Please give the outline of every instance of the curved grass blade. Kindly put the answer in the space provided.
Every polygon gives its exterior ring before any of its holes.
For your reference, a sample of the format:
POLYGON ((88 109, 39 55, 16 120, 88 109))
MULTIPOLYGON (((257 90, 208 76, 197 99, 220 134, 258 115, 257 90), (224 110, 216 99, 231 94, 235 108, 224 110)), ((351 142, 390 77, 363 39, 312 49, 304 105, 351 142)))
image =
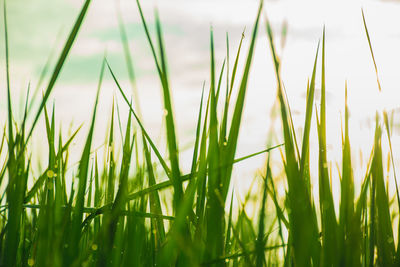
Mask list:
MULTIPOLYGON (((115 262, 114 252, 122 250, 118 248, 120 241, 119 239, 121 234, 120 227, 123 227, 124 219, 119 217, 123 211, 126 205, 126 199, 128 192, 128 178, 133 148, 133 144, 135 140, 135 135, 134 133, 131 142, 131 113, 129 113, 123 146, 123 152, 120 172, 119 177, 119 184, 117 193, 115 199, 111 204, 111 208, 104 213, 102 225, 100 232, 97 238, 100 239, 99 244, 99 257, 97 258, 98 264, 102 264, 105 262, 115 262)), ((119 266, 118 262, 115 266, 119 266)))
POLYGON ((225 255, 228 255, 232 248, 231 234, 232 230, 232 225, 233 207, 233 202, 234 190, 232 190, 230 206, 228 218, 228 222, 227 226, 225 244, 225 255))
POLYGON ((320 253, 319 232, 317 224, 315 210, 312 204, 308 190, 307 185, 304 180, 300 178, 299 164, 296 158, 295 147, 291 125, 287 110, 287 104, 285 100, 283 85, 280 74, 280 61, 277 54, 276 54, 271 26, 267 19, 266 27, 274 65, 278 90, 278 97, 280 104, 281 115, 285 145, 285 151, 286 161, 284 162, 286 175, 289 189, 287 195, 288 205, 290 209, 289 218, 289 235, 290 245, 288 249, 293 251, 294 263, 298 266, 309 266, 312 264, 319 267, 320 261, 320 253))
POLYGON ((171 179, 171 171, 162 157, 160 153, 154 143, 151 139, 140 120, 122 89, 117 79, 110 66, 107 61, 107 66, 109 70, 118 89, 123 97, 124 100, 127 104, 130 110, 134 116, 142 131, 146 138, 149 143, 149 144, 156 155, 165 172, 167 176, 171 179))
POLYGON ((370 50, 371 55, 373 62, 376 75, 378 87, 380 92, 382 90, 381 87, 379 79, 377 66, 376 64, 375 57, 373 51, 371 42, 368 30, 366 23, 366 22, 363 9, 361 9, 363 21, 364 26, 366 35, 368 42, 370 50))
POLYGON ((210 33, 210 60, 211 70, 210 77, 211 81, 210 88, 210 110, 209 133, 209 145, 207 159, 209 169, 208 173, 207 196, 206 210, 205 217, 207 226, 206 237, 206 249, 204 257, 205 262, 222 254, 223 252, 224 238, 223 228, 224 230, 224 206, 221 200, 221 178, 220 174, 221 170, 218 166, 221 164, 220 155, 218 144, 218 130, 217 107, 216 91, 215 72, 214 45, 213 32, 211 28, 210 33))
POLYGON ((120 8, 119 3, 116 2, 116 8, 119 28, 121 41, 122 42, 125 59, 126 66, 128 73, 130 83, 133 91, 134 98, 134 103, 139 117, 142 117, 141 112, 141 108, 139 98, 139 94, 137 88, 136 81, 136 77, 133 62, 131 52, 130 52, 128 39, 124 22, 122 16, 120 8))
MULTIPOLYGON (((203 263, 201 266, 209 266, 210 264, 221 263, 226 263, 232 260, 246 256, 249 256, 249 254, 255 254, 256 252, 256 250, 252 250, 254 251, 242 252, 238 252, 228 255, 227 256, 218 258, 208 262, 203 263)), ((279 245, 264 247, 263 250, 266 251, 276 250, 277 249, 284 248, 288 245, 286 244, 279 244, 279 245)))
MULTIPOLYGON (((339 260, 341 257, 339 249, 338 230, 330 182, 326 152, 327 149, 326 144, 326 125, 325 94, 325 35, 325 29, 323 30, 322 51, 322 63, 321 86, 321 106, 320 121, 318 125, 319 153, 319 195, 321 218, 322 238, 323 260, 322 264, 335 266, 339 264, 339 260)), ((314 74, 310 84, 310 90, 309 94, 314 94, 315 85, 314 74)), ((354 202, 350 199, 341 204, 347 205, 349 201, 354 202)), ((309 135, 306 141, 308 146, 309 135)))
POLYGON ((20 134, 16 128, 15 140, 14 138, 12 108, 10 87, 9 64, 8 30, 7 23, 7 16, 6 1, 4 1, 3 6, 5 41, 6 70, 7 90, 7 108, 8 130, 8 158, 7 162, 8 178, 8 183, 5 192, 9 206, 7 217, 7 222, 4 227, 5 232, 4 253, 4 258, 0 262, 6 266, 15 266, 17 263, 17 256, 20 240, 20 234, 22 221, 23 209, 22 211, 23 198, 26 188, 26 181, 28 177, 28 172, 25 166, 25 150, 21 146, 22 141, 20 134))
POLYGON ((376 241, 378 256, 378 261, 381 266, 394 266, 395 250, 394 239, 388 199, 385 187, 382 159, 381 138, 381 130, 377 115, 374 149, 374 156, 372 166, 372 178, 375 182, 376 190, 376 209, 377 213, 376 221, 376 241))
POLYGON ((100 89, 102 84, 106 61, 105 58, 102 63, 99 80, 91 123, 89 131, 79 165, 79 170, 78 175, 79 181, 78 190, 76 198, 76 203, 73 209, 73 216, 71 224, 71 229, 69 243, 69 256, 64 258, 65 264, 71 264, 75 258, 79 255, 79 243, 81 231, 81 225, 83 217, 83 212, 86 190, 89 166, 90 152, 94 130, 95 121, 97 108, 100 89))
MULTIPOLYGON (((383 113, 384 122, 388 139, 390 152, 390 156, 393 170, 394 180, 395 185, 396 189, 396 194, 398 207, 400 210, 400 200, 398 184, 396 173, 396 169, 395 165, 391 138, 390 127, 387 113, 385 110, 383 113)), ((396 256, 395 263, 398 264, 400 263, 400 249, 398 245, 396 252, 396 256)), ((400 242, 400 236, 399 234, 397 243, 399 246, 400 242)), ((400 222, 398 225, 398 230, 400 230, 400 222)))
POLYGON ((345 130, 344 134, 342 168, 341 191, 341 198, 339 214, 339 221, 341 234, 343 235, 341 242, 342 254, 343 260, 346 265, 356 266, 357 262, 356 259, 360 257, 358 250, 352 249, 354 244, 351 239, 355 241, 357 237, 356 235, 352 235, 354 232, 352 224, 354 223, 355 218, 353 218, 354 214, 354 193, 353 170, 351 158, 349 131, 349 114, 347 102, 347 84, 346 82, 345 99, 345 130), (353 257, 355 261, 351 261, 353 257))
POLYGON ((12 108, 10 86, 9 64, 9 52, 8 35, 7 16, 6 1, 4 1, 3 6, 4 31, 5 43, 6 68, 7 93, 7 105, 8 127, 8 134, 9 156, 12 156, 13 154, 12 150, 11 150, 14 146, 14 139, 13 141, 14 135, 13 136, 12 108))
POLYGON ((209 114, 210 109, 209 108, 211 96, 211 91, 209 91, 205 113, 204 121, 200 144, 199 159, 199 164, 196 182, 197 183, 196 200, 196 206, 195 213, 198 219, 196 225, 195 238, 198 243, 202 245, 204 232, 205 212, 206 195, 207 175, 207 168, 208 164, 207 159, 207 134, 209 131, 207 125, 209 114))
POLYGON ((308 160, 309 148, 309 142, 311 123, 312 111, 314 103, 315 82, 316 70, 317 61, 319 49, 319 42, 318 44, 314 64, 311 81, 307 95, 307 100, 305 118, 303 138, 301 155, 300 160, 300 178, 305 179, 306 172, 310 173, 309 172, 308 160))
POLYGON ((271 180, 270 171, 270 157, 268 157, 266 174, 265 178, 263 182, 264 183, 262 200, 261 209, 259 213, 258 228, 258 233, 255 246, 256 248, 256 265, 257 267, 261 267, 265 265, 265 255, 264 248, 267 241, 264 239, 265 221, 266 212, 267 190, 267 183, 270 178, 271 180))
MULTIPOLYGON (((154 172, 151 158, 151 154, 149 150, 144 135, 143 138, 143 144, 146 163, 149 182, 149 187, 154 186, 156 183, 155 175, 154 172)), ((158 189, 150 194, 150 211, 155 214, 159 214, 162 215, 162 212, 160 198, 158 193, 158 189)), ((156 240, 158 241, 156 247, 159 247, 164 240, 165 236, 165 233, 164 224, 161 218, 160 219, 154 220, 155 227, 154 228, 156 240)))
MULTIPOLYGON (((198 115, 199 113, 198 117, 196 129, 196 136, 194 146, 192 161, 190 174, 194 174, 195 173, 198 161, 199 147, 201 139, 200 130, 201 132, 201 123, 203 106, 204 90, 205 83, 203 83, 200 105, 198 115)), ((191 178, 188 186, 189 188, 192 180, 191 178)))
POLYGON ((115 174, 116 163, 114 157, 114 111, 115 113, 114 104, 114 98, 113 101, 111 115, 111 120, 109 130, 109 137, 107 149, 107 157, 108 173, 107 178, 106 197, 106 203, 110 203, 114 200, 115 174))
MULTIPOLYGON (((140 198, 146 195, 169 187, 172 186, 172 182, 169 180, 162 182, 153 185, 141 190, 134 193, 129 194, 126 199, 129 201, 140 198)), ((269 152, 274 149, 280 147, 278 146, 282 146, 282 144, 280 145, 271 147, 271 148, 251 154, 251 155, 235 159, 234 163, 237 163, 250 158, 251 157, 259 155, 263 153, 269 152)), ((111 207, 112 203, 109 203, 100 208, 88 209, 86 207, 85 211, 96 213, 94 216, 95 216, 102 213, 103 212, 99 213, 97 212, 108 209, 111 207)), ((183 182, 189 180, 192 176, 193 178, 193 173, 182 176, 182 180, 183 182)))
POLYGON ((183 193, 180 170, 179 167, 179 159, 177 145, 171 100, 168 80, 167 75, 166 61, 165 57, 163 41, 162 40, 161 27, 157 12, 156 13, 156 22, 157 38, 159 46, 160 60, 157 57, 153 43, 149 33, 147 25, 139 1, 137 0, 137 4, 146 36, 150 46, 155 64, 162 84, 164 105, 166 116, 167 142, 171 164, 171 172, 168 168, 164 161, 159 154, 146 133, 145 134, 152 148, 155 152, 168 175, 174 185, 174 206, 177 207, 181 198, 182 198, 183 193))
POLYGON ((84 18, 86 14, 91 1, 92 0, 86 0, 83 5, 80 12, 78 17, 70 33, 62 51, 57 62, 52 74, 49 82, 45 91, 38 110, 36 113, 33 123, 25 141, 25 145, 27 143, 32 134, 41 113, 52 91, 63 66, 73 44, 81 26, 84 18))
POLYGON ((144 27, 145 33, 150 46, 151 51, 153 56, 153 59, 156 65, 157 70, 160 77, 162 76, 162 73, 160 65, 155 50, 147 25, 146 21, 143 14, 141 6, 139 0, 136 0, 136 1, 140 15, 143 27, 144 27))
POLYGON ((180 169, 179 164, 179 153, 178 149, 173 112, 172 106, 172 102, 170 92, 166 62, 166 56, 165 54, 160 21, 156 11, 156 27, 159 52, 160 56, 161 70, 160 77, 162 84, 165 113, 167 142, 169 153, 169 157, 171 164, 171 178, 173 183, 174 189, 174 203, 175 209, 177 212, 179 204, 182 199, 183 195, 183 190, 182 186, 180 169))
POLYGON ((254 51, 259 21, 263 5, 263 1, 260 1, 260 3, 257 15, 256 20, 253 27, 252 37, 242 77, 237 98, 231 123, 225 156, 225 161, 224 162, 228 164, 226 171, 222 176, 222 182, 223 186, 222 193, 222 198, 225 200, 227 196, 232 170, 231 162, 233 162, 236 150, 243 109, 244 105, 248 79, 254 51))
POLYGON ((236 55, 236 56, 233 69, 232 72, 230 84, 230 87, 228 97, 228 101, 229 101, 231 96, 235 80, 236 76, 237 69, 239 58, 240 53, 243 41, 243 40, 245 36, 244 34, 245 30, 243 30, 242 34, 238 48, 236 55))
POLYGON ((223 75, 225 69, 226 59, 224 59, 221 69, 219 76, 217 88, 216 95, 216 99, 218 102, 220 92, 221 86, 223 75))

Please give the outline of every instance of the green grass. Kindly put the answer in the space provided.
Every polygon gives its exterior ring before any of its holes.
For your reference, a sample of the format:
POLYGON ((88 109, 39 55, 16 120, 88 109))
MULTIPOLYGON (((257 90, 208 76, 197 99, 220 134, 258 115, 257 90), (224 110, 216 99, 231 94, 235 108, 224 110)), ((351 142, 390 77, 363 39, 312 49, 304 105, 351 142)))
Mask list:
MULTIPOLYGON (((181 157, 176 128, 161 21, 155 12, 155 37, 149 29, 138 0, 137 5, 161 86, 164 112, 166 153, 158 148, 143 124, 132 56, 130 52, 125 26, 118 10, 119 29, 131 88, 123 88, 115 71, 105 55, 100 68, 97 91, 91 120, 78 165, 69 164, 70 147, 82 127, 75 129, 69 137, 64 136, 55 119, 56 107, 47 103, 71 48, 76 38, 90 4, 88 0, 83 5, 46 86, 35 90, 34 97, 30 98, 28 85, 23 119, 19 121, 15 118, 9 74, 9 54, 6 5, 4 4, 4 34, 6 64, 7 116, 0 144, 0 266, 297 266, 398 266, 400 262, 400 244, 398 214, 400 203, 391 138, 392 129, 387 112, 377 113, 374 143, 364 176, 354 178, 347 98, 347 83, 342 133, 342 164, 338 171, 340 178, 340 196, 332 193, 332 171, 327 157, 325 59, 325 28, 322 32, 322 41, 318 44, 307 92, 305 115, 301 144, 297 139, 293 121, 280 73, 280 59, 275 48, 273 32, 267 18, 262 26, 263 1, 259 6, 250 39, 247 55, 242 56, 242 36, 230 71, 230 37, 226 36, 227 53, 220 70, 215 59, 214 34, 210 29, 210 88, 203 87, 196 123, 190 172, 184 173, 179 161, 181 157), (246 95, 257 35, 262 33, 268 37, 277 81, 277 97, 282 125, 283 144, 273 144, 261 151, 239 158, 236 154, 246 95), (117 100, 113 102, 104 150, 93 150, 97 106, 104 75, 110 75, 129 112, 128 120, 121 122, 117 100), (265 153, 267 158, 263 174, 256 177, 255 184, 260 185, 254 201, 249 190, 243 200, 237 199, 231 180, 235 164, 265 153), (31 165, 41 156, 30 149, 35 132, 46 132, 48 157, 37 176, 31 165), (396 196, 390 196, 387 189, 388 174, 384 167, 385 159, 392 165, 396 187, 396 196), (276 173, 272 167, 272 150, 280 150, 283 166, 282 174, 276 173), (310 134, 315 119, 318 136, 318 151, 310 151, 310 134), (321 75, 321 105, 316 109, 314 96, 317 75, 321 75), (318 153, 318 171, 315 175, 310 168, 310 152, 318 153), (34 99, 41 88, 43 92, 38 109, 32 112, 34 99), (390 154, 385 158, 382 146, 382 138, 387 138, 390 154), (246 212, 246 205, 256 207, 258 213, 253 217, 246 212), (38 120, 44 120, 44 129, 38 129, 38 120), (318 197, 313 194, 313 185, 318 185, 318 197), (131 89, 134 93, 134 102, 126 92, 131 89), (356 188, 355 179, 362 180, 360 188, 356 188), (241 56, 244 63, 243 68, 238 68, 241 56), (284 194, 279 193, 278 187, 284 187, 284 194)), ((381 89, 370 36, 363 13, 364 26, 377 77, 379 92, 381 89)), ((50 68, 47 63, 44 73, 50 68)))

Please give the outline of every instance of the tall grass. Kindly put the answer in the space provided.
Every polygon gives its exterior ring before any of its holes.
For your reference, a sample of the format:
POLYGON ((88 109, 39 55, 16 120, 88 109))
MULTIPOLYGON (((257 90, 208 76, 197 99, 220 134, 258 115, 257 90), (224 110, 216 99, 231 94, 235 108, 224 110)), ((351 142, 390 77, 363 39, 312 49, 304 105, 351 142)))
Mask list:
MULTIPOLYGON (((325 28, 322 33, 321 52, 318 44, 307 92, 305 119, 300 147, 297 140, 290 110, 280 73, 280 59, 275 48, 272 28, 266 18, 265 24, 277 80, 277 100, 279 104, 284 144, 278 144, 241 158, 236 157, 237 147, 248 82, 263 6, 261 0, 256 16, 241 77, 237 72, 242 49, 242 39, 238 45, 233 67, 230 73, 229 40, 227 35, 227 56, 218 75, 212 28, 210 32, 210 88, 203 88, 198 112, 190 173, 182 172, 168 72, 168 67, 160 19, 156 12, 156 34, 152 36, 139 2, 137 6, 162 89, 167 153, 163 155, 144 126, 138 100, 133 104, 105 56, 101 65, 93 113, 78 165, 72 173, 69 162, 70 146, 80 129, 76 129, 66 140, 56 125, 55 116, 56 108, 47 104, 49 98, 90 5, 90 0, 86 0, 60 55, 36 112, 30 113, 31 102, 28 87, 23 121, 15 121, 10 89, 7 20, 7 11, 4 3, 4 18, 7 82, 7 120, 0 147, 2 157, 0 177, 1 198, 0 221, 0 266, 289 266, 398 266, 400 262, 399 239, 395 239, 398 228, 394 229, 400 203, 396 180, 396 201, 393 205, 386 186, 386 174, 383 167, 382 138, 388 138, 393 168, 394 162, 390 126, 387 113, 377 114, 374 144, 360 190, 355 188, 349 131, 349 115, 347 103, 347 84, 342 138, 342 164, 340 172, 340 196, 333 196, 331 181, 333 177, 328 167, 326 132, 325 28), (260 210, 255 218, 249 217, 245 208, 249 201, 248 197, 234 209, 234 193, 230 183, 235 163, 267 153, 265 172, 259 181, 260 188, 255 205, 260 210), (110 74, 129 111, 127 122, 120 121, 118 106, 113 103, 107 135, 104 161, 98 160, 99 152, 92 150, 98 100, 105 74, 110 74), (38 155, 30 152, 31 136, 37 130, 38 120, 44 120, 48 152, 48 162, 39 175, 33 175, 31 163, 38 155), (314 181, 310 168, 310 132, 313 118, 317 121, 318 143, 318 180, 314 181), (278 183, 283 177, 272 172, 270 150, 280 149, 284 168, 284 184, 278 183), (315 109, 314 95, 317 75, 321 75, 321 96, 319 108, 315 109), (277 185, 285 187, 285 195, 279 195, 277 185), (317 183, 319 195, 315 198, 312 187, 317 183), (121 139, 113 132, 124 129, 121 139), (339 207, 335 208, 335 198, 340 198, 339 207), (114 155, 119 148, 122 152, 121 157, 114 155), (318 57, 322 58, 321 67, 317 67, 318 57), (381 135, 385 126, 387 137, 381 135)), ((119 26, 131 87, 136 88, 134 69, 123 21, 119 15, 119 26)), ((370 37, 363 14, 365 30, 375 69, 378 74, 370 37)), ((377 76, 379 91, 381 87, 377 76)))

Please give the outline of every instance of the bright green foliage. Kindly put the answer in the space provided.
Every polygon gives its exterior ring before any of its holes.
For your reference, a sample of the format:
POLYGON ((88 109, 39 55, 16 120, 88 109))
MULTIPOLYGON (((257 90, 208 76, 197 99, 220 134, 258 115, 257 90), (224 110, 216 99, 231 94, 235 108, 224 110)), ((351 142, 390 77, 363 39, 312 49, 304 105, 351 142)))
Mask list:
MULTIPOLYGON (((308 172, 308 145, 303 143, 302 158, 298 159, 295 152, 297 147, 295 139, 293 126, 289 117, 287 105, 284 94, 285 94, 280 76, 280 62, 275 50, 274 45, 272 30, 267 20, 267 32, 273 57, 278 86, 278 97, 280 104, 281 113, 284 135, 286 160, 285 167, 288 185, 287 197, 289 213, 289 239, 290 245, 293 245, 293 253, 294 257, 293 261, 296 266, 309 266, 313 265, 318 266, 320 263, 320 254, 321 245, 319 241, 319 233, 314 205, 313 205, 310 193, 311 191, 310 184, 307 178, 308 172)), ((311 110, 306 114, 305 131, 305 139, 308 143, 309 128, 311 117, 311 110)), ((309 110, 312 108, 313 97, 309 96, 313 90, 308 91, 307 105, 309 110)), ((315 67, 312 75, 315 76, 315 67)))
MULTIPOLYGON (((133 60, 124 23, 117 9, 119 27, 130 84, 134 92, 134 101, 130 100, 105 56, 101 66, 93 113, 78 165, 69 164, 70 146, 80 133, 80 126, 66 139, 57 127, 55 104, 49 108, 48 100, 90 5, 90 0, 86 0, 61 53, 48 83, 36 114, 30 112, 33 103, 28 85, 22 122, 16 121, 11 96, 6 5, 4 11, 7 118, 0 143, 0 216, 0 266, 258 266, 399 266, 400 255, 397 219, 400 203, 391 138, 391 127, 387 112, 377 113, 374 143, 360 189, 356 189, 349 133, 349 109, 347 103, 347 82, 345 89, 344 129, 342 133, 342 158, 340 175, 340 196, 332 194, 332 173, 327 155, 325 53, 325 28, 322 35, 322 54, 318 45, 307 89, 304 125, 301 144, 297 141, 295 128, 280 72, 280 60, 276 50, 271 26, 266 19, 267 36, 270 45, 277 82, 277 100, 280 106, 283 143, 237 158, 236 153, 243 114, 251 69, 263 7, 261 0, 249 41, 249 46, 239 82, 238 73, 244 35, 240 40, 231 73, 228 33, 226 37, 227 52, 224 62, 216 62, 213 30, 210 31, 210 71, 209 90, 203 85, 196 125, 190 171, 185 175, 179 161, 181 156, 173 110, 172 91, 168 76, 166 48, 164 44, 160 18, 155 14, 155 44, 139 2, 137 5, 161 86, 165 124, 165 153, 156 146, 142 119, 136 85, 133 60), (103 148, 93 150, 96 114, 99 96, 104 75, 110 75, 129 112, 128 121, 122 122, 117 101, 113 99, 110 121, 103 148), (243 199, 236 197, 231 182, 234 164, 268 152, 265 172, 254 178, 254 185, 258 188, 256 199, 250 189, 243 199), (382 137, 381 116, 387 134, 396 190, 395 200, 389 195, 384 164, 385 159, 382 137), (46 163, 37 174, 31 164, 38 161, 35 151, 31 152, 32 136, 41 130, 45 134, 47 143, 46 163), (313 129, 313 114, 316 114, 316 131, 318 135, 318 172, 314 174, 310 167, 310 139, 313 129), (316 83, 321 58, 321 104, 314 111, 316 83), (275 173, 275 158, 269 152, 280 147, 283 164, 282 174, 275 173), (250 205, 257 209, 253 218, 247 210, 250 205), (36 127, 42 118, 44 122, 43 130, 36 127), (318 194, 314 195, 313 188, 318 184, 318 194), (340 202, 335 210, 335 200, 340 202)), ((364 26, 375 69, 378 74, 370 38, 363 13, 364 26)), ((381 86, 377 75, 379 91, 381 86)))

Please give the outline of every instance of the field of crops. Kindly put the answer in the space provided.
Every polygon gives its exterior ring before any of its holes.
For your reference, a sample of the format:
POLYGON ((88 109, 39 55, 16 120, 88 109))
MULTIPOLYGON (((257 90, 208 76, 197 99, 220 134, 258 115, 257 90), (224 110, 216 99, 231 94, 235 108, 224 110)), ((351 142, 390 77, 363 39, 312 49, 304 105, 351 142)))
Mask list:
MULTIPOLYGON (((362 177, 355 177, 350 134, 346 84, 342 128, 336 133, 341 136, 342 146, 333 148, 341 154, 341 161, 333 167, 327 155, 327 129, 325 69, 325 28, 321 28, 321 39, 317 47, 314 64, 306 90, 305 120, 300 131, 296 129, 281 74, 280 56, 275 43, 273 31, 260 1, 253 28, 241 39, 234 56, 230 58, 228 36, 226 57, 220 69, 215 59, 214 34, 210 29, 208 86, 204 86, 197 113, 194 142, 191 146, 190 171, 183 171, 181 146, 178 142, 173 102, 161 21, 155 12, 155 32, 150 28, 139 2, 137 7, 162 90, 164 146, 160 147, 142 121, 140 102, 135 96, 136 85, 133 61, 126 35, 126 25, 119 19, 119 30, 131 87, 125 89, 105 53, 99 73, 96 99, 91 99, 93 107, 92 120, 86 122, 86 127, 75 127, 67 137, 62 132, 69 126, 55 119, 57 106, 50 103, 51 95, 92 2, 85 0, 54 67, 46 66, 51 78, 39 80, 39 86, 27 86, 22 107, 12 98, 9 70, 10 64, 6 1, 4 1, 4 32, 6 80, 0 83, 8 98, 0 100, 7 108, 0 144, 0 266, 293 266, 400 266, 399 212, 400 202, 395 169, 395 150, 391 141, 393 128, 392 115, 384 110, 376 111, 374 141, 365 160, 362 177), (264 150, 242 157, 236 155, 240 133, 256 40, 260 35, 268 37, 276 79, 275 93, 277 114, 281 127, 272 130, 265 139, 269 145, 264 150), (99 95, 102 89, 104 74, 110 76, 122 102, 113 101, 104 146, 100 149, 93 147, 99 95), (232 180, 235 165, 262 154, 266 159, 262 174, 247 179, 254 179, 255 190, 250 190, 244 199, 238 199, 232 180), (33 164, 37 165, 39 154, 32 143, 37 132, 41 132, 46 143, 46 162, 42 162, 39 176, 33 169, 33 164), (71 147, 83 129, 88 129, 77 163, 71 162, 71 147), (317 130, 318 150, 310 149, 311 130, 317 130), (339 176, 339 194, 334 193, 332 180, 339 176), (122 117, 119 105, 124 105, 130 114, 122 117), (281 136, 282 143, 275 143, 274 135, 281 136), (281 171, 276 171, 275 161, 280 161, 281 171), (249 39, 248 47, 242 46, 243 38, 249 39), (317 164, 317 173, 312 172, 310 166, 317 164), (247 206, 257 211, 250 215, 247 206), (23 116, 14 115, 22 109, 23 116)), ((382 91, 366 17, 362 14, 365 34, 377 80, 376 91, 382 91)))

